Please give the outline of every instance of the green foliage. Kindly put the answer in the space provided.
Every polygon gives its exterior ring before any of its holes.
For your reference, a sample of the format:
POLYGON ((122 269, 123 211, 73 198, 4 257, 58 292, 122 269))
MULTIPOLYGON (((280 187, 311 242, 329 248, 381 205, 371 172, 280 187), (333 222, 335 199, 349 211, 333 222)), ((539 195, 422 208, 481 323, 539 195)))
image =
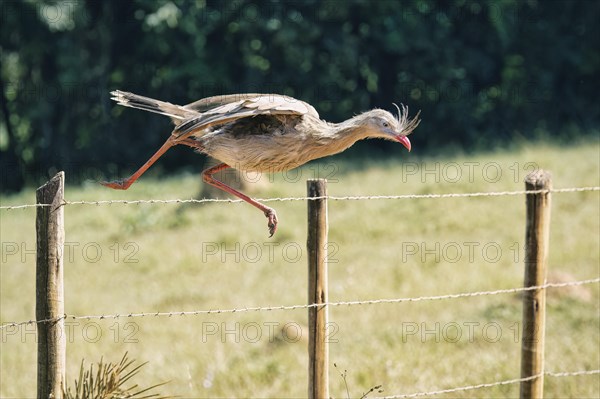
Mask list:
MULTIPOLYGON (((394 1, 222 1, 146 0, 72 1, 3 1, 0 29, 0 94, 2 101, 0 131, 3 176, 2 190, 17 190, 25 184, 42 182, 56 169, 70 170, 73 181, 85 181, 91 173, 118 175, 116 168, 134 169, 164 140, 169 130, 168 119, 119 108, 109 100, 109 90, 122 89, 182 104, 210 95, 252 91, 285 93, 312 103, 326 120, 340 121, 371 107, 391 108, 391 102, 406 102, 414 112, 421 108, 423 121, 413 140, 419 152, 447 147, 470 149, 506 143, 514 138, 544 134, 567 139, 579 133, 596 134, 600 115, 595 99, 599 86, 600 3, 592 1, 466 1, 439 2, 430 0, 394 1)), ((178 155, 168 154, 160 163, 168 170, 197 162, 197 155, 183 150, 178 155)), ((360 148, 385 150, 385 144, 374 141, 360 148)))

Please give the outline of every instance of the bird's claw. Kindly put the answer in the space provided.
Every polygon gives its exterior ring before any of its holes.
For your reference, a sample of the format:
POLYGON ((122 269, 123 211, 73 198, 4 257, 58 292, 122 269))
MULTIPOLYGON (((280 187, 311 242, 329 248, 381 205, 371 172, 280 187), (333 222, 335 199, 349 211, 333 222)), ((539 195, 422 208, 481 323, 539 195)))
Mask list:
POLYGON ((118 179, 120 180, 115 180, 110 182, 104 181, 100 182, 102 185, 113 189, 117 189, 124 190, 127 188, 123 179, 118 179))
POLYGON ((277 228, 277 224, 278 222, 276 213, 274 209, 269 208, 265 211, 265 215, 268 219, 268 224, 270 236, 269 237, 273 236, 277 228))

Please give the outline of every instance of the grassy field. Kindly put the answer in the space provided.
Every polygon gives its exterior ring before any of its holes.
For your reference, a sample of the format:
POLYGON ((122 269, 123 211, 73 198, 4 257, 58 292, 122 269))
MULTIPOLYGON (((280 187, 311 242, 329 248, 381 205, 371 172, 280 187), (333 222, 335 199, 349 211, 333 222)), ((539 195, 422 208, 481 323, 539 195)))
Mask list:
MULTIPOLYGON (((124 314, 132 312, 183 311, 303 304, 307 294, 306 249, 306 205, 305 201, 270 202, 277 210, 281 226, 273 239, 267 236, 266 219, 248 204, 70 205, 65 208, 66 237, 65 266, 66 313, 77 315, 124 314)), ((329 300, 342 301, 424 296, 519 287, 523 280, 524 195, 476 198, 348 201, 329 201, 330 243, 329 300)), ((147 385, 170 380, 159 392, 184 397, 305 397, 307 393, 306 310, 275 311, 212 315, 78 320, 67 322, 67 368, 69 384, 73 382, 81 362, 118 361, 127 350, 130 358, 148 362, 136 382, 147 385)), ((379 383, 388 395, 435 390, 519 378, 521 307, 519 295, 490 296, 411 303, 334 307, 330 309, 330 394, 339 399, 347 396, 339 371, 346 369, 349 393, 355 398, 379 383)), ((521 190, 526 173, 538 167, 552 171, 554 188, 600 185, 600 143, 593 141, 566 147, 526 144, 506 151, 448 158, 425 158, 399 151, 398 160, 347 162, 327 160, 286 175, 264 176, 256 197, 304 196, 306 178, 329 177, 329 195, 386 195, 521 190)), ((599 284, 549 290, 547 306, 546 371, 572 371, 600 368, 599 284)), ((596 192, 553 194, 549 281, 566 281, 596 278, 600 273, 600 193, 596 192)), ((0 299, 2 323, 27 320, 34 318, 35 266, 35 210, 0 210, 2 251, 0 299)), ((2 330, 0 397, 35 397, 36 344, 35 328, 27 326, 2 330)), ((187 175, 159 181, 145 176, 127 192, 115 192, 93 184, 66 188, 67 200, 150 199, 190 198, 199 191, 199 176, 187 175)), ((597 375, 565 378, 546 377, 546 397, 600 397, 600 383, 597 375)), ((514 384, 438 397, 517 397, 519 386, 514 384)), ((2 205, 34 203, 34 189, 2 199, 2 205)))

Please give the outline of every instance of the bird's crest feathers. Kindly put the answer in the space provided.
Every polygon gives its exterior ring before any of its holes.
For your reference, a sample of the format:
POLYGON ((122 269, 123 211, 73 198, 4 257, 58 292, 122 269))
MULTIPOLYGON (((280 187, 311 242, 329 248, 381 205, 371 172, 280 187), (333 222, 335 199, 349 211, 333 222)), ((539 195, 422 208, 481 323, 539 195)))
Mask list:
POLYGON ((419 117, 421 112, 419 110, 415 116, 409 120, 408 115, 408 107, 402 104, 400 104, 402 108, 398 107, 397 103, 393 103, 397 110, 398 110, 398 114, 396 118, 404 135, 406 136, 412 133, 417 126, 419 125, 420 121, 419 117))

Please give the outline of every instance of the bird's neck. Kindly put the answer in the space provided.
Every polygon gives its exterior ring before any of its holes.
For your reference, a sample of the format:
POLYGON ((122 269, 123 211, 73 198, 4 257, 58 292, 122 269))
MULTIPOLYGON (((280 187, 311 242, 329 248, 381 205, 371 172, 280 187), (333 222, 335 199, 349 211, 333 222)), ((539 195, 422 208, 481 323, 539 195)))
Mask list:
POLYGON ((345 150, 351 146, 357 141, 369 137, 367 129, 360 122, 361 120, 360 115, 340 123, 331 123, 315 118, 304 118, 302 130, 308 133, 304 136, 306 141, 300 151, 306 151, 306 159, 311 160, 339 153, 345 150))
POLYGON ((338 146, 342 148, 341 151, 351 146, 358 141, 369 137, 369 131, 364 125, 360 123, 362 119, 360 114, 359 115, 340 123, 329 124, 329 128, 326 135, 336 147, 338 146))

